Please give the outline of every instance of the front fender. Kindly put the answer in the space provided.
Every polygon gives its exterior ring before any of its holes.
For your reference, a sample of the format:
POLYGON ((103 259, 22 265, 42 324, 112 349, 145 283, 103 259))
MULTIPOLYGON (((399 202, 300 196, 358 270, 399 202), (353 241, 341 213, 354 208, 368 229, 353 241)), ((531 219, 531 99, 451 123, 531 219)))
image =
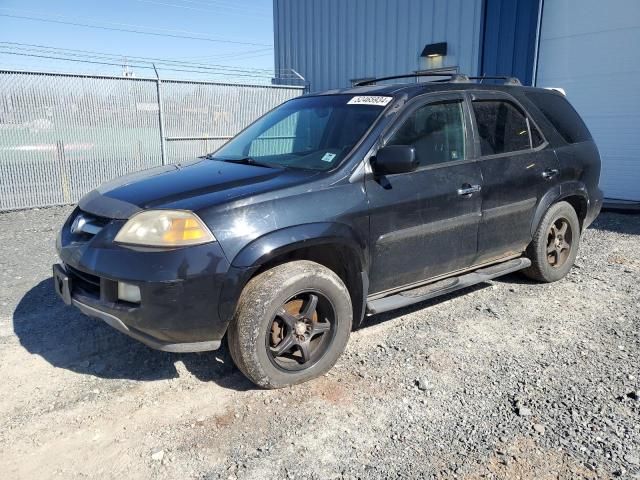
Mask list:
POLYGON ((362 286, 362 298, 366 298, 366 293, 368 285, 366 244, 355 232, 352 228, 344 224, 328 222, 299 225, 271 232, 254 240, 243 248, 233 260, 219 298, 219 314, 221 319, 228 321, 232 318, 237 303, 246 284, 258 270, 260 266, 279 256, 302 248, 320 245, 339 245, 348 247, 353 254, 358 256, 362 286))
POLYGON ((250 267, 262 264, 280 255, 302 248, 316 245, 337 244, 347 246, 357 255, 361 265, 365 268, 366 263, 366 245, 363 239, 359 238, 353 229, 345 224, 330 222, 321 222, 294 226, 271 232, 254 240, 243 248, 230 263, 235 267, 250 267))

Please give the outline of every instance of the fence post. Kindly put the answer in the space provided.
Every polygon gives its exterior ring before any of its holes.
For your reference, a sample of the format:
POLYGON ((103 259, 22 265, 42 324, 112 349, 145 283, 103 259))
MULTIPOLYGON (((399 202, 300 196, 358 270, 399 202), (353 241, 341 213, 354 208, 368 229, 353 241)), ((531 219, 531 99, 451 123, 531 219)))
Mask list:
POLYGON ((61 184, 63 196, 63 202, 67 204, 71 203, 71 197, 70 192, 69 181, 67 173, 64 143, 61 139, 56 142, 56 157, 58 162, 58 166, 61 180, 61 184))
POLYGON ((153 66, 156 76, 157 98, 158 103, 158 107, 159 129, 160 137, 161 159, 162 165, 166 165, 165 141, 164 128, 164 124, 163 105, 161 91, 161 80, 155 65, 154 63, 153 66))

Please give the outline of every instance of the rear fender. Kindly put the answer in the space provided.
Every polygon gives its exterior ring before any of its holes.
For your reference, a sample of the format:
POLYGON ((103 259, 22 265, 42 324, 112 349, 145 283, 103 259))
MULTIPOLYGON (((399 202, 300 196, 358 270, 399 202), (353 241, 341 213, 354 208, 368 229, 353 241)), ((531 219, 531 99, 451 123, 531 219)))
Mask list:
POLYGON ((588 205, 589 199, 585 185, 581 182, 577 181, 568 181, 557 185, 548 191, 546 193, 539 202, 531 224, 531 236, 533 236, 538 227, 542 218, 549 208, 552 205, 565 198, 572 196, 579 196, 584 198, 588 205))

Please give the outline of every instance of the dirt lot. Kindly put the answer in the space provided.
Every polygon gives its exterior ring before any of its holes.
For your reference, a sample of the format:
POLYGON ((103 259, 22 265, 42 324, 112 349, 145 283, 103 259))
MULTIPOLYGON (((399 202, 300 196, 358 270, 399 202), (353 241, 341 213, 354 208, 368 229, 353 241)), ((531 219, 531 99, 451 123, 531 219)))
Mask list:
POLYGON ((0 215, 0 367, 0 469, 3 478, 380 478, 452 477, 463 478, 640 478, 640 337, 640 216, 606 213, 586 232, 576 266, 565 280, 551 285, 534 284, 515 274, 451 296, 397 312, 368 318, 365 327, 353 333, 346 353, 329 375, 307 384, 278 391, 255 390, 231 364, 226 351, 203 354, 171 354, 154 351, 64 305, 53 294, 49 268, 55 260, 54 237, 69 208, 53 208, 0 215))

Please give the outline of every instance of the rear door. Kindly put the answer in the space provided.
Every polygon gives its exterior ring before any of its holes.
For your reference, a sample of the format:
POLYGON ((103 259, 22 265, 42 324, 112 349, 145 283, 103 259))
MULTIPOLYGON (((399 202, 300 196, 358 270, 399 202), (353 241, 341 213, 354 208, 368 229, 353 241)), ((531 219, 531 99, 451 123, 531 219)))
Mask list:
POLYGON ((477 254, 477 236, 481 204, 481 174, 479 166, 472 159, 471 123, 467 105, 463 94, 428 95, 412 101, 382 141, 385 145, 414 145, 419 163, 419 169, 409 173, 369 177, 365 185, 370 207, 370 243, 371 247, 370 292, 377 293, 404 286, 469 266, 477 254))
POLYGON ((482 204, 482 217, 478 234, 478 257, 475 263, 481 263, 522 252, 531 239, 531 225, 536 208, 544 193, 557 183, 558 167, 553 149, 546 148, 547 143, 540 131, 519 102, 511 96, 502 92, 470 92, 470 98, 472 106, 476 150, 483 179, 482 204))

